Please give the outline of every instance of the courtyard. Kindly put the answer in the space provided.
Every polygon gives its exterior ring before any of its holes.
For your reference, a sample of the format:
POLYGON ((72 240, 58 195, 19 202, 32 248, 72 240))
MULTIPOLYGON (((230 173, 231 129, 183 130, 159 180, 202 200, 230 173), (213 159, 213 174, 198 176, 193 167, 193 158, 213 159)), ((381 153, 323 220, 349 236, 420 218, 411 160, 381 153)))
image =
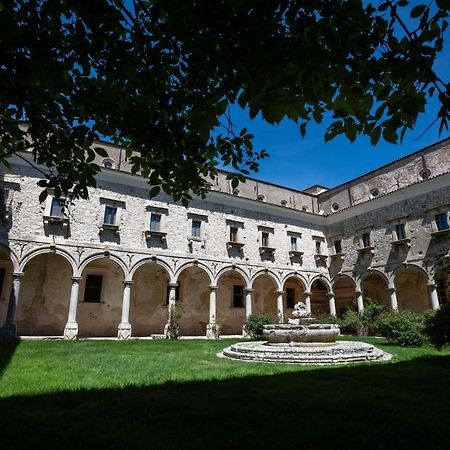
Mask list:
POLYGON ((2 413, 0 436, 1 448, 91 448, 212 449, 233 448, 378 449, 447 448, 450 437, 450 350, 439 352, 427 346, 411 349, 389 345, 381 338, 363 338, 395 356, 391 362, 323 368, 319 367, 239 362, 218 358, 216 354, 236 340, 127 341, 83 340, 73 342, 48 340, 24 341, 0 346, 0 406, 2 413))

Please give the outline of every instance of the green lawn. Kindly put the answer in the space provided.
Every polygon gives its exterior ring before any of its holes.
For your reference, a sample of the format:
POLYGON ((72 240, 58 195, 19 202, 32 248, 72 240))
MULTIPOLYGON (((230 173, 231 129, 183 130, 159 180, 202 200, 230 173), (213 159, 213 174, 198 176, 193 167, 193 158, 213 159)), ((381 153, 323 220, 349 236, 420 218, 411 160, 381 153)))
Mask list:
POLYGON ((0 449, 72 448, 93 449, 99 448, 198 449, 244 448, 367 449, 448 449, 450 445, 450 351, 438 352, 428 347, 408 349, 387 345, 381 339, 364 339, 395 355, 392 362, 329 368, 309 367, 240 362, 216 358, 216 353, 234 341, 76 341, 28 341, 0 347, 0 449))

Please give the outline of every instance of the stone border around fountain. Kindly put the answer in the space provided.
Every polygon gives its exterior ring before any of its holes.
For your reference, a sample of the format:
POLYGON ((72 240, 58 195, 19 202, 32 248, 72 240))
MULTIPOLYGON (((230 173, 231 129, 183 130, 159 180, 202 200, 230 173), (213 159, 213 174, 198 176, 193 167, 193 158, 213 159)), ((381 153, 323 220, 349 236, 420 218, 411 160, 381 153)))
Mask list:
POLYGON ((345 364, 363 362, 376 362, 387 361, 391 359, 392 355, 383 351, 372 345, 361 342, 347 341, 339 341, 334 344, 323 346, 297 345, 268 345, 267 341, 254 341, 233 344, 218 355, 231 359, 243 361, 308 365, 330 365, 345 364))

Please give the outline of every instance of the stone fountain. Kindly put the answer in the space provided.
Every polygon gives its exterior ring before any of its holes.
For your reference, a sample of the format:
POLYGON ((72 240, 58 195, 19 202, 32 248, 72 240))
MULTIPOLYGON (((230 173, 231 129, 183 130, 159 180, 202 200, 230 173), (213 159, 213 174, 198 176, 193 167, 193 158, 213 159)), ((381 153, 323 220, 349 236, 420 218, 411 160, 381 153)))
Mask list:
POLYGON ((360 342, 348 341, 335 341, 340 332, 338 325, 318 323, 308 313, 303 302, 299 302, 294 306, 293 319, 288 319, 288 324, 265 325, 263 332, 264 341, 243 342, 232 345, 224 350, 222 355, 228 358, 251 361, 320 365, 348 363, 366 361, 387 361, 393 356, 384 352, 372 345, 360 342))

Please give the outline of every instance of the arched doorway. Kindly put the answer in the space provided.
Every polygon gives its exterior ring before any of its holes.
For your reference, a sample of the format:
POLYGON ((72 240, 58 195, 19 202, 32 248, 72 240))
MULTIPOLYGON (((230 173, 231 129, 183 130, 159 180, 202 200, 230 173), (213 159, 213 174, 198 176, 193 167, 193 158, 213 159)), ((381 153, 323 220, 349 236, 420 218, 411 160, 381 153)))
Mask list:
POLYGON ((306 287, 302 280, 295 276, 291 276, 286 279, 283 286, 283 302, 284 316, 291 317, 292 312, 296 303, 305 301, 305 297, 306 287))
POLYGON ((131 289, 130 314, 129 319, 131 326, 133 336, 148 336, 152 334, 162 334, 168 319, 168 285, 170 278, 166 269, 158 263, 146 263, 137 269, 133 276, 133 283, 131 289))
POLYGON ((197 266, 190 266, 182 270, 178 277, 179 289, 179 301, 182 307, 182 314, 179 323, 179 335, 196 336, 205 335, 207 325, 209 321, 209 296, 211 281, 205 270, 197 266))
POLYGON ((428 277, 423 273, 421 271, 410 268, 403 268, 396 272, 394 280, 397 296, 398 306, 399 310, 408 310, 414 312, 422 312, 431 309, 429 298, 427 285, 426 285, 428 277))
POLYGON ((390 310, 391 308, 391 303, 388 288, 388 284, 385 278, 381 275, 375 272, 371 272, 371 273, 363 277, 361 283, 361 290, 364 301, 370 300, 383 305, 390 310))
POLYGON ((121 320, 122 304, 124 285, 123 286, 124 274, 122 269, 117 262, 108 258, 100 258, 89 262, 83 270, 81 279, 77 315, 77 319, 80 337, 117 337, 118 330, 118 326, 121 320))
POLYGON ((328 297, 329 289, 326 283, 323 280, 317 279, 311 284, 311 313, 314 315, 330 314, 329 303, 329 299, 328 297))
POLYGON ((28 336, 38 335, 45 336, 62 336, 68 317, 71 287, 72 267, 68 260, 59 254, 51 253, 43 253, 33 257, 25 264, 24 273, 21 283, 21 287, 16 316, 17 330, 17 335, 28 336))
POLYGON ((275 281, 270 275, 264 274, 260 274, 253 282, 252 313, 268 313, 273 315, 277 315, 277 286, 275 281))
POLYGON ((230 335, 241 334, 246 318, 246 314, 245 301, 246 293, 245 289, 246 285, 244 278, 236 270, 228 270, 219 277, 217 284, 217 321, 221 327, 221 335, 230 335))
POLYGON ((13 264, 10 258, 7 254, 0 250, 0 327, 6 320, 10 295, 11 291, 12 283, 13 264))
POLYGON ((347 276, 343 276, 337 280, 334 284, 334 288, 333 290, 335 295, 336 313, 338 317, 342 317, 345 312, 350 308, 357 309, 356 295, 355 290, 355 282, 351 278, 347 276))

